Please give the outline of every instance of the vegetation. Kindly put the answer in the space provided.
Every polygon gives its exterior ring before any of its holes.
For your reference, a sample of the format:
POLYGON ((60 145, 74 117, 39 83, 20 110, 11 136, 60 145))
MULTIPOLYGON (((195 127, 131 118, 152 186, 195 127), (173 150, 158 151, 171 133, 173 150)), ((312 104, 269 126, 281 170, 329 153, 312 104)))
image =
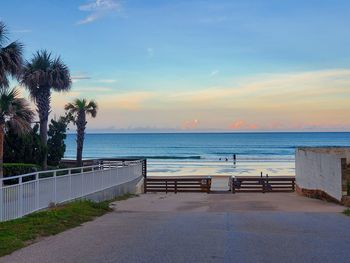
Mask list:
POLYGON ((31 61, 27 61, 24 66, 21 80, 21 84, 25 86, 28 90, 32 99, 36 104, 40 122, 40 132, 41 144, 44 153, 42 163, 43 169, 47 169, 47 133, 48 119, 50 111, 51 92, 56 91, 61 92, 70 90, 71 86, 71 79, 68 67, 61 61, 60 57, 52 58, 51 53, 45 50, 37 52, 34 56, 31 61))
POLYGON ((343 213, 348 216, 350 216, 350 208, 349 208, 345 210, 344 211, 343 213))
POLYGON ((47 144, 48 148, 48 165, 55 166, 59 165, 60 162, 64 155, 66 148, 65 142, 66 136, 67 127, 69 123, 69 117, 65 116, 67 117, 60 117, 57 121, 55 120, 51 120, 51 122, 49 126, 48 136, 48 140, 47 144))
POLYGON ((31 127, 30 127, 34 114, 30 108, 28 102, 24 99, 18 97, 20 92, 16 89, 10 90, 6 88, 0 89, 0 179, 3 175, 3 171, 2 167, 4 150, 4 141, 5 131, 6 127, 11 127, 11 130, 15 133, 25 133, 30 131, 31 127))
POLYGON ((4 177, 13 176, 30 173, 40 170, 40 166, 36 165, 37 164, 21 163, 4 163, 3 166, 4 173, 4 177))
MULTIPOLYGON (((3 256, 34 242, 37 238, 57 234, 66 230, 80 225, 85 222, 90 221, 96 217, 104 214, 111 210, 109 206, 110 201, 106 201, 98 203, 84 200, 86 201, 77 201, 63 205, 58 206, 47 210, 31 214, 22 218, 0 223, 0 256, 3 256)), ((124 200, 134 196, 131 194, 126 194, 111 201, 124 200)))
POLYGON ((98 107, 96 102, 92 100, 88 102, 86 99, 75 99, 72 103, 68 103, 65 107, 65 109, 68 113, 68 115, 72 116, 73 120, 77 127, 77 165, 78 167, 83 165, 82 160, 82 155, 84 139, 86 126, 87 122, 86 119, 86 115, 91 115, 91 117, 95 118, 97 114, 98 107))
MULTIPOLYGON (((4 154, 4 163, 24 163, 40 165, 42 162, 44 153, 42 151, 40 136, 38 133, 39 129, 39 125, 35 124, 28 134, 17 134, 10 128, 5 135, 4 154)), ((63 158, 66 147, 64 140, 66 137, 66 133, 68 122, 67 117, 61 117, 57 120, 51 120, 48 133, 48 164, 51 166, 58 166, 61 158, 63 158)))
POLYGON ((6 27, 4 23, 0 21, 0 88, 9 88, 9 81, 8 77, 11 76, 19 79, 21 73, 23 61, 22 57, 23 49, 23 45, 16 41, 12 42, 7 45, 3 44, 6 44, 8 40, 8 32, 6 27))

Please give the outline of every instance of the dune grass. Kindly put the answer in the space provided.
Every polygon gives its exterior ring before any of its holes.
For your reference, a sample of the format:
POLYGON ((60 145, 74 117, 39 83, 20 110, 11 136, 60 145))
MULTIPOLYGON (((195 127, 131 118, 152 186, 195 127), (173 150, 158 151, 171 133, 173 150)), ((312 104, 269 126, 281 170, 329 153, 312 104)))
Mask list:
POLYGON ((22 218, 0 223, 0 256, 3 256, 28 245, 43 237, 57 234, 66 230, 80 225, 85 222, 90 221, 99 216, 103 215, 112 210, 109 206, 110 202, 125 200, 135 195, 127 194, 113 200, 96 203, 91 201, 84 200, 80 201, 76 201, 66 204, 57 206, 44 211, 33 213, 22 218))

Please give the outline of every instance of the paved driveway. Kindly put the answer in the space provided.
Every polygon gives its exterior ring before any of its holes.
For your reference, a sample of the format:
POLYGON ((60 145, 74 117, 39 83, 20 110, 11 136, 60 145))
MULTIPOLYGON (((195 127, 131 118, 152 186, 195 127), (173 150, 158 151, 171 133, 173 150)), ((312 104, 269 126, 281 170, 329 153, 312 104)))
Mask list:
POLYGON ((172 195, 148 194, 115 204, 115 211, 79 227, 45 239, 6 257, 0 258, 0 262, 168 262, 350 262, 350 218, 339 213, 343 208, 336 205, 300 197, 293 194, 242 194, 238 195, 222 194, 184 194, 172 195))

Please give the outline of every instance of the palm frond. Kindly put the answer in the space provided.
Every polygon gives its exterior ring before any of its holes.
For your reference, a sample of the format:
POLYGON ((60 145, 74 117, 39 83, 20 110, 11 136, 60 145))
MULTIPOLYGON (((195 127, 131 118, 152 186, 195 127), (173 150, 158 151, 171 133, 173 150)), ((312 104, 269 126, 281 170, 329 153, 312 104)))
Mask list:
POLYGON ((4 22, 0 21, 0 47, 4 42, 8 41, 8 31, 6 26, 4 22))
POLYGON ((35 53, 30 61, 26 61, 23 72, 21 80, 21 84, 27 88, 30 93, 31 97, 35 102, 42 91, 42 89, 52 89, 56 91, 66 91, 70 90, 71 86, 71 78, 69 69, 62 61, 59 57, 53 59, 51 53, 46 50, 40 50, 35 53))
POLYGON ((14 77, 18 79, 21 75, 23 63, 23 58, 22 60, 23 52, 23 44, 17 41, 15 41, 5 46, 5 44, 8 40, 8 32, 6 27, 4 23, 0 21, 0 88, 7 88, 9 85, 9 81, 8 77, 10 76, 14 77))
POLYGON ((25 133, 29 131, 31 126, 31 123, 34 117, 34 113, 31 109, 29 103, 23 98, 19 98, 19 89, 3 89, 0 94, 0 113, 1 121, 5 124, 11 127, 15 132, 20 133, 25 133))

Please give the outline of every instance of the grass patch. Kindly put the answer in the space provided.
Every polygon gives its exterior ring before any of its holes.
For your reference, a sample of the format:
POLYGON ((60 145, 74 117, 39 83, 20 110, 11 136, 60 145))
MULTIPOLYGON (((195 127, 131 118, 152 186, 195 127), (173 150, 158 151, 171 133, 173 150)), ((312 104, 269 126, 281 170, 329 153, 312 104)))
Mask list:
POLYGON ((85 222, 93 220, 96 217, 103 215, 112 210, 109 206, 110 202, 125 200, 136 195, 126 194, 113 200, 96 203, 91 201, 84 200, 80 201, 76 201, 66 204, 57 206, 44 211, 33 213, 22 218, 0 223, 0 256, 3 256, 32 243, 38 238, 57 234, 66 230, 80 225, 85 222))
POLYGON ((347 216, 350 216, 350 208, 347 209, 342 212, 347 216))

